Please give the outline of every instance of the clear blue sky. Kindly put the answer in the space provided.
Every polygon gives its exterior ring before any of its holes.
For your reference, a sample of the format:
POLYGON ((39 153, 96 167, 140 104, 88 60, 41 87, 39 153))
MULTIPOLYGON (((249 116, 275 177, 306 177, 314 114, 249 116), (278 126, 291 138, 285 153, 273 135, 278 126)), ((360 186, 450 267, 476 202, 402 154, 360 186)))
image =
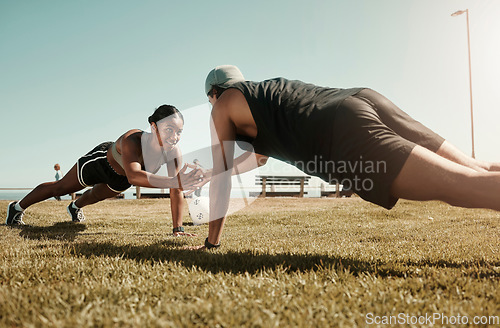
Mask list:
POLYGON ((205 111, 204 80, 210 69, 219 64, 236 64, 248 80, 260 80, 280 76, 332 87, 367 86, 379 91, 417 119, 435 130, 468 154, 471 148, 466 26, 465 16, 451 17, 451 13, 460 9, 470 8, 477 158, 500 161, 500 106, 497 98, 500 85, 500 0, 449 0, 309 1, 94 1, 34 1, 0 0, 0 135, 1 139, 0 187, 32 187, 44 181, 53 179, 53 164, 59 162, 65 172, 75 163, 76 159, 102 141, 113 140, 130 128, 147 129, 147 118, 158 105, 168 102, 183 110, 198 106, 187 119, 183 143, 188 148, 208 134, 208 124, 202 116, 205 111))

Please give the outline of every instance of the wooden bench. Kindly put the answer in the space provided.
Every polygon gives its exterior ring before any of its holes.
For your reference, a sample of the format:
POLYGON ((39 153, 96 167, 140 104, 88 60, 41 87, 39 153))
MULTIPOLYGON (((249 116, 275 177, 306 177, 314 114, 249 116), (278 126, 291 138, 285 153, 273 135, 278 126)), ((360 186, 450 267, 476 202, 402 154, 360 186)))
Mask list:
POLYGON ((168 193, 141 193, 138 198, 136 193, 133 193, 133 197, 134 196, 138 199, 151 199, 166 198, 170 198, 170 194, 168 193))
POLYGON ((141 192, 141 187, 137 186, 135 186, 136 188, 136 192, 132 194, 137 198, 135 199, 148 198, 157 198, 155 199, 162 198, 170 198, 170 194, 168 193, 163 192, 163 190, 160 191, 162 192, 149 192, 145 193, 141 192))
MULTIPOLYGON (((75 200, 82 196, 83 193, 74 193, 76 194, 71 194, 72 200, 75 200)), ((124 199, 124 194, 122 193, 117 195, 116 196, 112 198, 114 199, 124 199)))
POLYGON ((336 198, 343 197, 351 197, 354 193, 352 190, 343 188, 341 189, 339 184, 337 183, 335 186, 335 191, 325 190, 324 185, 322 185, 321 192, 321 197, 338 197, 336 198))
MULTIPOLYGON (((147 199, 153 199, 166 198, 170 198, 170 193, 164 192, 164 190, 160 188, 161 192, 141 192, 141 187, 137 186, 135 186, 136 190, 136 192, 132 194, 137 198, 135 199, 142 199, 140 198, 147 199)), ((184 198, 191 198, 194 196, 192 195, 184 195, 184 198)))
POLYGON ((347 189, 343 189, 338 192, 338 193, 335 191, 321 191, 321 197, 350 197, 355 193, 351 190, 347 189))
POLYGON ((281 176, 261 175, 257 175, 255 179, 256 185, 262 185, 262 192, 250 192, 249 196, 252 197, 277 197, 292 196, 299 197, 303 197, 308 192, 304 192, 304 186, 309 184, 310 176, 281 176), (275 186, 291 187, 298 186, 300 191, 267 191, 265 187, 270 186, 273 190, 275 186))

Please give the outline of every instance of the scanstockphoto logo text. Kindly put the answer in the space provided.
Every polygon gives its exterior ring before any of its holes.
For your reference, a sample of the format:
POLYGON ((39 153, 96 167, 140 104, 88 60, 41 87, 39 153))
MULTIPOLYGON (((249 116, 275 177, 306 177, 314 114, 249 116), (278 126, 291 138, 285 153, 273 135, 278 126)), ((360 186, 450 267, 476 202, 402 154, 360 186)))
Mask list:
MULTIPOLYGON (((341 184, 345 189, 356 190, 364 190, 369 191, 374 188, 374 183, 370 176, 387 173, 387 161, 378 161, 364 160, 362 156, 357 161, 339 161, 327 160, 320 156, 315 155, 312 160, 304 161, 286 161, 284 162, 299 169, 304 172, 321 177, 331 184, 341 184), (340 176, 349 176, 349 178, 337 178, 340 176)), ((272 167, 271 170, 276 169, 272 167)))
POLYGON ((455 315, 445 315, 441 313, 437 313, 418 315, 412 315, 404 313, 400 313, 396 315, 385 315, 379 316, 369 312, 365 317, 365 323, 368 325, 397 325, 395 324, 404 325, 489 325, 500 326, 500 316, 477 316, 471 317, 467 316, 463 316, 459 314, 455 315))

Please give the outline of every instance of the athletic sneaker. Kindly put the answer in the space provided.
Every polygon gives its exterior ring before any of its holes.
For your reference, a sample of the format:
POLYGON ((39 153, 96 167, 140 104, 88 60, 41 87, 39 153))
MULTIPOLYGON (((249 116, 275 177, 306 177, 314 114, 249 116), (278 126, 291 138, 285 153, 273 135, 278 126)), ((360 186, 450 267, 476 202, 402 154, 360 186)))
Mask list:
POLYGON ((7 211, 6 225, 25 225, 25 224, 22 219, 24 213, 23 211, 19 211, 15 209, 16 201, 9 203, 7 211))
POLYGON ((75 209, 72 205, 75 203, 73 202, 72 202, 68 205, 67 210, 73 222, 81 222, 85 220, 85 217, 83 213, 82 209, 75 209))

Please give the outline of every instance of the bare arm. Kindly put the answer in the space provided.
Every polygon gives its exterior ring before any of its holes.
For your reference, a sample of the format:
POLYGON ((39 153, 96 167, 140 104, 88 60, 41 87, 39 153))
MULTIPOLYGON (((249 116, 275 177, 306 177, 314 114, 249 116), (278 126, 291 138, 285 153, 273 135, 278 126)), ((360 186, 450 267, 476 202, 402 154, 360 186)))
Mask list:
MULTIPOLYGON (((121 149, 123 160, 124 171, 130 183, 137 186, 155 188, 179 188, 178 177, 166 177, 153 174, 142 169, 141 160, 142 149, 141 148, 141 140, 140 136, 142 132, 135 130, 130 130, 121 137, 121 149)), ((190 190, 194 185, 198 183, 198 179, 195 175, 195 171, 185 174, 187 166, 185 166, 177 172, 182 180, 183 189, 190 190)))
MULTIPOLYGON (((170 196, 172 219, 172 223, 174 228, 182 226, 183 206, 183 201, 184 197, 181 189, 170 187, 170 196)), ((179 166, 182 165, 182 160, 180 156, 180 152, 176 146, 174 150, 173 156, 175 160, 169 160, 167 163, 167 167, 168 175, 172 177, 176 176, 180 168, 179 166)))
MULTIPOLYGON (((181 188, 170 188, 170 203, 171 207, 172 219, 173 228, 183 227, 184 195, 181 188)), ((176 176, 179 172, 180 168, 182 164, 182 156, 180 151, 177 146, 171 153, 171 156, 177 160, 169 160, 167 163, 167 169, 169 176, 176 176)), ((195 234, 191 234, 183 232, 174 232, 175 236, 187 235, 188 236, 196 236, 195 234)))
MULTIPOLYGON (((231 174, 236 173, 245 172, 264 164, 268 160, 266 156, 259 155, 251 156, 253 153, 246 153, 234 160, 234 151, 237 128, 242 131, 244 135, 255 137, 257 134, 257 128, 254 121, 246 100, 241 92, 235 89, 229 89, 214 102, 214 98, 210 98, 213 108, 211 115, 211 128, 213 171, 211 172, 210 197, 210 213, 209 232, 205 244, 205 248, 219 244, 223 227, 229 204, 231 188, 231 174), (234 163, 241 165, 240 170, 234 170, 234 163), (245 162, 250 158, 257 159, 249 162, 245 162)), ((203 249, 204 247, 197 246, 190 249, 203 249)))
POLYGON ((233 175, 241 174, 252 170, 258 167, 262 166, 266 164, 269 157, 267 156, 248 151, 243 154, 235 159, 234 160, 234 165, 233 169, 232 174, 233 175))
MULTIPOLYGON (((233 165, 233 169, 231 175, 236 175, 245 173, 254 169, 262 166, 266 164, 269 157, 267 156, 248 151, 238 157, 234 159, 233 165)), ((209 182, 213 174, 213 169, 201 169, 202 173, 205 178, 204 180, 204 184, 209 182)))
POLYGON ((208 242, 214 245, 219 244, 224 222, 228 207, 231 188, 231 175, 233 168, 234 144, 236 133, 235 127, 224 108, 219 103, 212 109, 211 132, 213 165, 214 163, 210 188, 210 216, 208 242))
MULTIPOLYGON (((170 197, 172 217, 172 222, 173 228, 182 227, 183 225, 183 204, 184 196, 181 189, 175 188, 171 188, 170 191, 170 197)), ((174 233, 174 235, 178 235, 181 233, 174 233)))

